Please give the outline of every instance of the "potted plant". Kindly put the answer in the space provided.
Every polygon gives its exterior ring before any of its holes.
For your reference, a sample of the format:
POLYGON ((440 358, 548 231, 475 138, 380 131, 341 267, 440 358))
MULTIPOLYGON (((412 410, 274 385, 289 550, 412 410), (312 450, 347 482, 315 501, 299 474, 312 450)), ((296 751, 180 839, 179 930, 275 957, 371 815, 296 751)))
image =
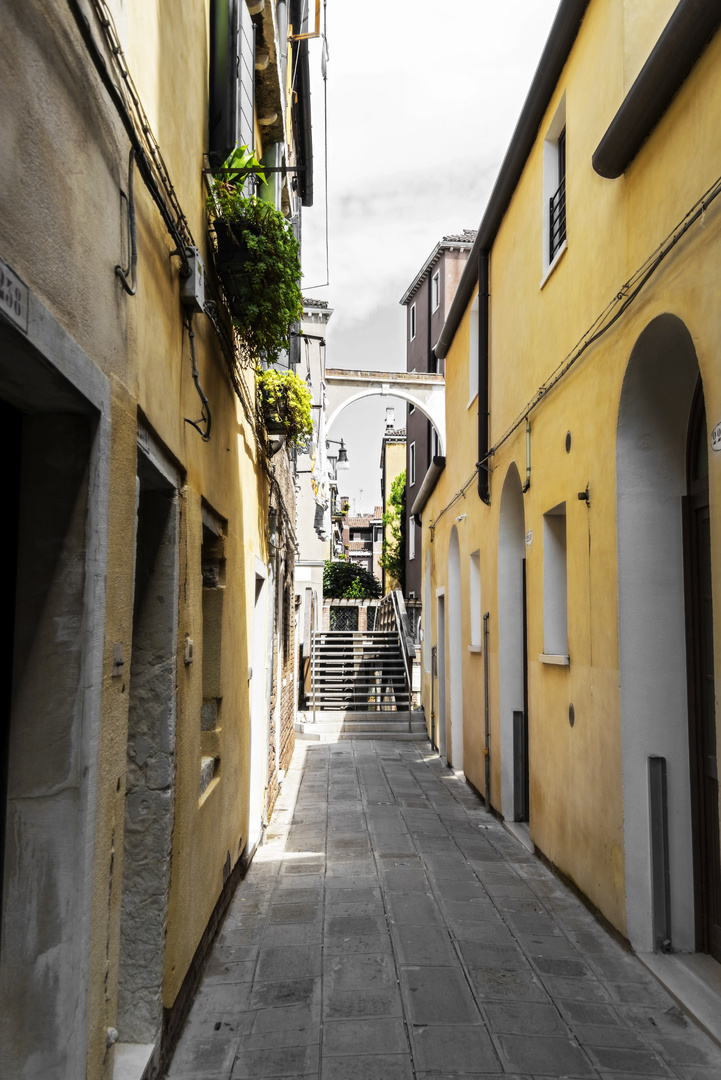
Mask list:
POLYGON ((208 203, 216 239, 215 263, 218 274, 223 284, 234 325, 256 361, 274 362, 281 351, 288 349, 290 326, 302 316, 301 271, 298 244, 289 221, 271 204, 244 192, 249 176, 264 182, 265 177, 255 155, 245 147, 236 147, 223 169, 214 175, 213 187, 208 203))
POLYGON ((311 435, 313 430, 311 406, 312 400, 310 390, 304 381, 292 371, 270 368, 266 370, 256 369, 257 383, 261 409, 268 434, 272 436, 285 435, 290 446, 298 445, 311 435))

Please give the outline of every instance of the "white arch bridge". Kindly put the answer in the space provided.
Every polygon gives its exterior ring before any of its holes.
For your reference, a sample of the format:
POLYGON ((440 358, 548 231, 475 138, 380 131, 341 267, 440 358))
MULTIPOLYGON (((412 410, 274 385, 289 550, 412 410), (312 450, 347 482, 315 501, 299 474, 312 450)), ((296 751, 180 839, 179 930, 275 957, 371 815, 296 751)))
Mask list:
POLYGON ((326 430, 330 430, 341 411, 353 402, 369 396, 392 396, 400 398, 415 406, 429 419, 437 433, 440 454, 445 455, 445 376, 436 373, 353 370, 327 368, 325 373, 327 426, 326 430))

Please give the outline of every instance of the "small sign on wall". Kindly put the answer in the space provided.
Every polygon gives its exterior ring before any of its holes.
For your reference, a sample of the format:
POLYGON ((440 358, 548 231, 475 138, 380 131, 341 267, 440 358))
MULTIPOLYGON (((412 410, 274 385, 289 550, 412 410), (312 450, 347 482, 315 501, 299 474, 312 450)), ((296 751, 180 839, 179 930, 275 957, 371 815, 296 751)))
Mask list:
POLYGON ((721 451, 721 422, 714 427, 711 433, 711 444, 712 450, 717 452, 721 451))
POLYGON ((28 288, 11 268, 0 259, 0 312, 21 329, 26 334, 28 329, 28 304, 29 292, 28 288))

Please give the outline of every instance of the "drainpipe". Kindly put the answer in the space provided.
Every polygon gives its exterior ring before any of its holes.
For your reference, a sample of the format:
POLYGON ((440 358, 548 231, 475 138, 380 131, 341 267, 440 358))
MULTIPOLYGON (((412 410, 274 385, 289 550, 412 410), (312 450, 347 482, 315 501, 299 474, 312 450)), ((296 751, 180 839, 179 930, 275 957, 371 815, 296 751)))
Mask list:
POLYGON ((491 792, 490 785, 491 781, 490 758, 490 722, 489 699, 489 660, 488 653, 489 631, 489 623, 490 613, 486 612, 483 616, 483 643, 484 665, 484 688, 485 704, 484 737, 485 781, 485 796, 486 810, 490 812, 491 804, 491 792))
POLYGON ((478 495, 486 505, 490 505, 489 464, 487 460, 489 445, 489 270, 489 250, 482 249, 479 253, 478 274, 479 291, 478 332, 479 345, 478 374, 478 495))
POLYGON ((522 486, 522 491, 524 494, 530 489, 531 479, 531 426, 529 417, 527 415, 526 420, 526 478, 524 483, 522 486))

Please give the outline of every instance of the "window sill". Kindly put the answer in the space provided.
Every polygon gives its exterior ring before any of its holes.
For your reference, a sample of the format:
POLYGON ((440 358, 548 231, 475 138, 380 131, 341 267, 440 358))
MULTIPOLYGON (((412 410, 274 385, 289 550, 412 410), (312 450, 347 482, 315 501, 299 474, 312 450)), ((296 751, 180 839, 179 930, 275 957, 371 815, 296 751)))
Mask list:
POLYGON ((469 400, 467 404, 467 409, 471 408, 477 400, 478 396, 478 392, 477 390, 469 400))
POLYGON ((539 662, 544 664, 560 666, 570 666, 570 659, 568 655, 558 654, 539 654, 539 662))
POLYGON ((556 268, 563 257, 568 247, 567 240, 563 240, 565 241, 546 270, 540 282, 539 289, 543 289, 546 283, 556 268))
POLYGON ((467 648, 470 653, 481 654, 482 652, 482 646, 480 645, 468 644, 467 648))

